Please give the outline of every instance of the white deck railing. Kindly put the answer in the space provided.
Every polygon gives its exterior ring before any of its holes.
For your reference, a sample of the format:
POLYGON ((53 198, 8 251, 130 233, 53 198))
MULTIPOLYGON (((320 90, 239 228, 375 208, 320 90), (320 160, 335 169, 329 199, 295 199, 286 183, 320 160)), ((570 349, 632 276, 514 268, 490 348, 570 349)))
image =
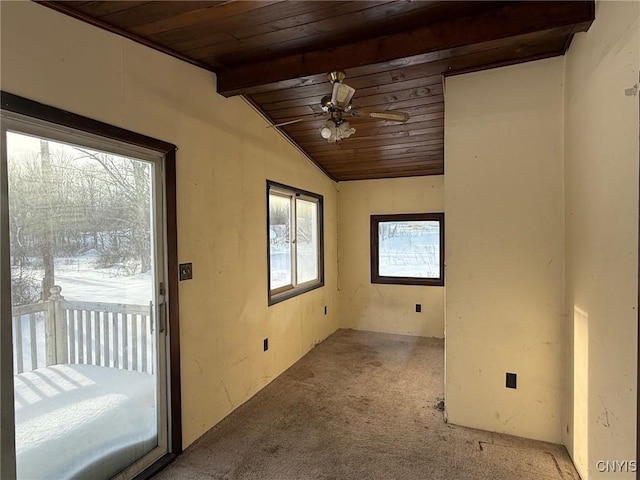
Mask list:
POLYGON ((39 343, 44 345, 44 340, 45 330, 44 326, 48 308, 48 302, 41 302, 36 304, 13 307, 12 312, 12 325, 14 352, 14 373, 21 373, 25 371, 33 370, 41 366, 45 366, 45 353, 41 348, 37 348, 39 343))
POLYGON ((16 374, 55 364, 88 364, 142 372, 153 373, 156 355, 154 338, 153 305, 134 305, 110 303, 67 301, 60 295, 61 287, 53 287, 50 300, 36 304, 14 307, 12 312, 14 356, 14 373, 16 374))

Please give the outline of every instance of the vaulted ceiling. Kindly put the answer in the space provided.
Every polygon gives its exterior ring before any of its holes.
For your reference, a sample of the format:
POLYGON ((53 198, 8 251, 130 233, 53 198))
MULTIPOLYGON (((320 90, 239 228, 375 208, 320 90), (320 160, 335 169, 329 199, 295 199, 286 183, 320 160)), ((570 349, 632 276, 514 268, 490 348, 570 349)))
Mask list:
POLYGON ((274 124, 296 121, 278 128, 330 177, 338 181, 438 174, 444 173, 444 111, 443 76, 563 55, 576 32, 586 31, 594 20, 594 1, 384 1, 241 1, 61 1, 40 3, 122 35, 216 73, 218 92, 225 96, 243 95, 274 124), (406 124, 360 117, 348 119, 357 132, 351 137, 331 144, 321 137, 320 129, 329 117, 321 110, 320 99, 333 90, 326 73, 339 69, 347 73, 344 82, 356 89, 352 102, 355 108, 377 111, 398 110, 411 114, 406 124))

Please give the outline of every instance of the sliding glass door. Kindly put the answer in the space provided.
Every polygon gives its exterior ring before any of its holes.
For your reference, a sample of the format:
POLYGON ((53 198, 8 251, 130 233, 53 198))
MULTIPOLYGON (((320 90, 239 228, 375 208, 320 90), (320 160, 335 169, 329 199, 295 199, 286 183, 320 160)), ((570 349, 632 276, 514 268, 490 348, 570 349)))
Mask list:
POLYGON ((164 160, 163 153, 3 112, 2 131, 2 158, 8 191, 3 200, 3 225, 8 225, 9 246, 8 259, 10 274, 10 297, 3 286, 3 302, 11 301, 10 318, 3 315, 2 322, 11 322, 11 340, 3 339, 2 349, 11 348, 13 369, 13 425, 15 432, 14 454, 17 479, 85 479, 131 478, 168 453, 167 377, 166 373, 165 260, 162 180, 164 160))

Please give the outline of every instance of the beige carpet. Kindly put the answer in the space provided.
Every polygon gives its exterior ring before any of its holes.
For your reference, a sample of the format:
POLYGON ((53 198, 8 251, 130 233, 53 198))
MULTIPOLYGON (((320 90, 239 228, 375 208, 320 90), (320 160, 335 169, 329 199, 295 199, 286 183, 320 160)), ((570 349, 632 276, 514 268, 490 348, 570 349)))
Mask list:
POLYGON ((371 479, 524 480, 528 479, 563 480, 580 479, 564 447, 445 424, 436 405, 443 395, 443 340, 345 330, 340 329, 264 389, 189 447, 174 463, 154 478, 160 479, 261 479, 284 480, 312 479, 361 480, 371 479))

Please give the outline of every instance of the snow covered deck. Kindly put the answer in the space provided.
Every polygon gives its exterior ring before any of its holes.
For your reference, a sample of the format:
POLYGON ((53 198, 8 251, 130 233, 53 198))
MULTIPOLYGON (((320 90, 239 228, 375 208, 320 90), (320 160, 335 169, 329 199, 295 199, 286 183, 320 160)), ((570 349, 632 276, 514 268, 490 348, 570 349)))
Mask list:
POLYGON ((155 375, 93 365, 60 364, 15 375, 16 454, 18 479, 106 478, 110 477, 145 453, 154 448, 157 442, 156 391, 155 375))

